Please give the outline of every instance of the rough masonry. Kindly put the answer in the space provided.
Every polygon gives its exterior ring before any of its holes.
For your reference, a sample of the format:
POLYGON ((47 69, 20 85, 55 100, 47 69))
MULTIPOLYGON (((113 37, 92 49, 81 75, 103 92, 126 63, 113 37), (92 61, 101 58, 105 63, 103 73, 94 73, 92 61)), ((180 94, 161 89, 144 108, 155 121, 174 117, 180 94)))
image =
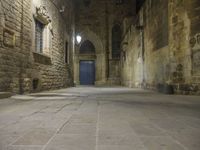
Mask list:
POLYGON ((200 90, 200 24, 199 17, 200 4, 199 0, 146 0, 138 2, 137 0, 31 0, 0 0, 0 92, 24 93, 61 88, 76 85, 80 85, 80 79, 81 61, 92 61, 95 65, 94 85, 121 85, 131 87, 137 87, 151 89, 170 94, 174 93, 183 94, 199 94, 200 90), (75 39, 78 34, 82 37, 79 44, 75 39))
POLYGON ((68 42, 69 55, 71 55, 74 47, 73 45, 74 27, 74 10, 72 2, 67 0, 59 0, 55 1, 51 0, 39 0, 35 1, 29 0, 0 0, 0 18, 1 22, 0 27, 0 91, 9 91, 15 93, 35 92, 37 91, 46 90, 71 86, 73 83, 72 79, 73 79, 72 57, 69 58, 69 63, 65 63, 65 52, 66 42, 68 42), (36 17, 37 9, 41 9, 41 16, 47 17, 49 20, 47 28, 45 32, 48 32, 45 38, 44 50, 43 54, 35 52, 34 25, 36 17), (63 7, 65 9, 64 14, 60 11, 63 7))
POLYGON ((198 94, 200 89, 199 46, 199 14, 200 2, 197 0, 192 0, 188 1, 184 0, 164 1, 150 0, 146 0, 143 6, 137 16, 135 24, 130 24, 128 31, 124 38, 122 43, 123 53, 121 61, 121 74, 122 84, 131 87, 142 87, 152 89, 164 90, 171 85, 175 93, 186 94, 198 94))

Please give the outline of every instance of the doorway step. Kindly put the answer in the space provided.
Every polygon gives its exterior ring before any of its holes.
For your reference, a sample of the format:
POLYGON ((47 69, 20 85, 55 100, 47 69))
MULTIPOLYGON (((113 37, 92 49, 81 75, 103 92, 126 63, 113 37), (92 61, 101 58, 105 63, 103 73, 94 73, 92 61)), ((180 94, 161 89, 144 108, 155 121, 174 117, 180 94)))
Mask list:
POLYGON ((8 98, 12 96, 13 95, 9 92, 0 92, 0 99, 8 98))

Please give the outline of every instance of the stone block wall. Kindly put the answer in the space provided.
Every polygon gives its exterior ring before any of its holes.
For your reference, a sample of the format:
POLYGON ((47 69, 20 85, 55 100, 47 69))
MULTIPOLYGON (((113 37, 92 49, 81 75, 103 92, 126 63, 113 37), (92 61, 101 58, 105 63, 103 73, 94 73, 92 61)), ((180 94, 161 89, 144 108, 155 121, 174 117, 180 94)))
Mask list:
POLYGON ((121 76, 123 84, 132 87, 142 87, 152 89, 157 89, 163 86, 170 85, 173 87, 175 93, 184 94, 199 94, 200 90, 199 73, 200 70, 199 65, 199 24, 200 24, 198 11, 200 7, 200 4, 198 0, 173 0, 175 1, 168 0, 164 1, 150 0, 146 0, 144 5, 138 13, 136 23, 132 25, 122 42, 124 56, 121 60, 121 76), (123 43, 128 43, 124 45, 123 43))
POLYGON ((0 18, 1 22, 0 27, 0 91, 7 91, 15 93, 22 93, 53 89, 71 86, 73 83, 73 60, 72 58, 74 46, 74 9, 72 1, 60 0, 55 1, 53 0, 6 0, 0 0, 0 18), (45 31, 49 33, 47 35, 53 34, 50 36, 44 36, 44 53, 42 54, 35 52, 35 20, 34 16, 36 13, 36 8, 40 7, 45 8, 45 16, 49 17, 51 23, 45 31), (65 63, 65 43, 68 42, 69 56, 69 64, 65 63), (65 10, 62 14, 62 6, 66 7, 65 10))
MULTIPOLYGON (((135 13, 135 0, 127 0, 122 4, 116 4, 117 0, 83 0, 77 2, 76 12, 76 34, 80 34, 82 37, 82 41, 89 40, 94 44, 96 51, 96 85, 115 84, 119 84, 120 79, 119 68, 120 68, 119 63, 119 59, 117 60, 112 58, 112 30, 113 26, 117 24, 120 25, 122 32, 123 30, 123 18, 129 16, 133 16, 135 13)), ((79 50, 81 43, 76 45, 75 66, 75 73, 74 77, 77 84, 79 84, 79 62, 83 57, 79 55, 79 50)), ((89 57, 85 58, 83 58, 87 60, 91 58, 89 57)))

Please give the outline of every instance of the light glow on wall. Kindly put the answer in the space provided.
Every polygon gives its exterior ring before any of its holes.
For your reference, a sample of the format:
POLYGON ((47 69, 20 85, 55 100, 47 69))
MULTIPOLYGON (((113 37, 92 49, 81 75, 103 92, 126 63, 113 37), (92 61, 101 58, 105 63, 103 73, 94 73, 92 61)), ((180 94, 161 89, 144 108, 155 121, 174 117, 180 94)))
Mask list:
POLYGON ((142 63, 143 60, 141 56, 139 56, 137 60, 138 63, 142 63))
POLYGON ((76 40, 78 44, 81 43, 82 37, 79 35, 77 35, 76 38, 76 40))

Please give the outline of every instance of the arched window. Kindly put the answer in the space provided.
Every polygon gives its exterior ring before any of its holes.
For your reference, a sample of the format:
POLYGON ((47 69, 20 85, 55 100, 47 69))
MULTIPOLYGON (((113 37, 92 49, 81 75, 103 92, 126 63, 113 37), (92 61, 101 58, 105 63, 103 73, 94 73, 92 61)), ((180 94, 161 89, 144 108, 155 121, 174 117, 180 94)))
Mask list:
POLYGON ((93 44, 91 44, 93 43, 88 40, 84 41, 86 42, 83 42, 80 48, 80 54, 94 54, 95 52, 95 48, 93 44))
POLYGON ((116 58, 119 59, 120 57, 120 52, 121 38, 121 29, 119 25, 114 25, 112 29, 112 58, 116 58))

